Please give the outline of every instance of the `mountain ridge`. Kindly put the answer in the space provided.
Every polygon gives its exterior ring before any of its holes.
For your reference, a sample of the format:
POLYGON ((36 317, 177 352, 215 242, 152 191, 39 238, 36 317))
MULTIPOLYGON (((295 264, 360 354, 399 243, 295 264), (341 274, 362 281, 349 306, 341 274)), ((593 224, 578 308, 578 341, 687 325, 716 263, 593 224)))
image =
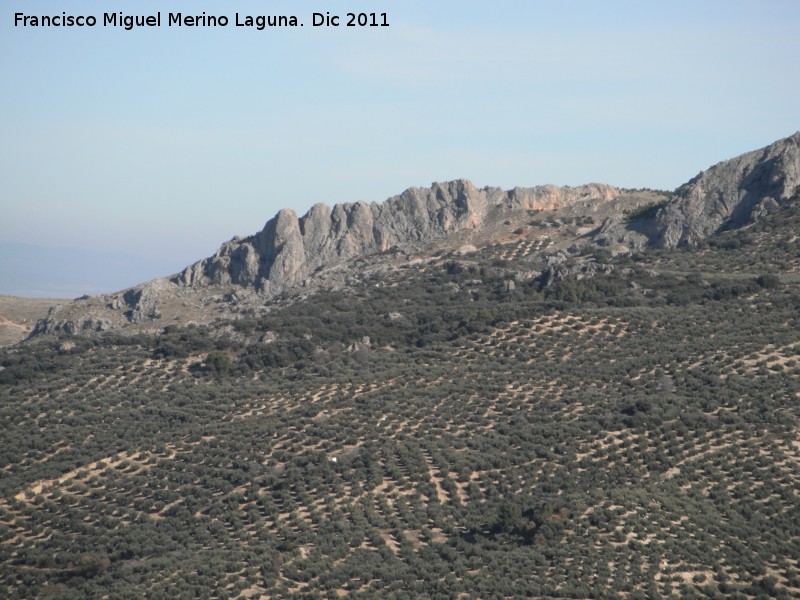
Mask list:
POLYGON ((537 210, 561 208, 580 199, 597 199, 606 201, 620 194, 620 189, 602 184, 589 184, 573 188, 548 185, 531 188, 514 188, 508 191, 489 187, 478 189, 468 180, 461 179, 443 183, 435 183, 429 188, 413 187, 380 203, 369 204, 362 202, 339 204, 329 207, 322 203, 316 204, 300 219, 292 209, 283 209, 265 225, 261 232, 246 238, 236 238, 222 245, 215 255, 189 266, 171 281, 184 286, 231 283, 255 288, 262 293, 273 295, 305 278, 315 269, 331 262, 370 252, 383 252, 400 243, 438 238, 463 229, 480 227, 492 209, 520 209, 537 210))
MULTIPOLYGON (((53 334, 0 350, 0 417, 5 425, 0 500, 0 595, 7 598, 180 597, 380 598, 529 597, 555 598, 800 597, 798 469, 800 462, 800 240, 800 197, 772 192, 777 209, 743 211, 741 220, 710 211, 721 223, 707 240, 657 249, 659 212, 680 198, 670 193, 626 189, 610 201, 584 200, 553 210, 489 207, 483 222, 444 234, 336 260, 272 298, 252 286, 199 282, 186 287, 164 278, 114 294, 66 303, 48 318, 53 334)), ((792 181, 779 172, 781 191, 792 181)))
POLYGON ((768 146, 713 165, 671 193, 625 190, 601 183, 566 188, 549 185, 527 188, 477 187, 465 179, 433 184, 430 188, 413 187, 380 203, 315 204, 300 218, 292 209, 281 209, 258 233, 225 242, 213 256, 200 260, 172 276, 150 281, 119 292, 58 306, 35 326, 32 334, 102 331, 135 325, 139 329, 158 329, 165 322, 205 322, 246 310, 269 311, 269 304, 286 296, 303 297, 319 289, 340 287, 364 277, 364 268, 354 262, 370 260, 373 275, 383 273, 414 261, 425 261, 434 256, 513 243, 527 242, 527 263, 509 278, 524 281, 538 278, 547 284, 572 276, 589 276, 610 269, 600 261, 586 259, 594 247, 605 247, 612 255, 639 251, 649 246, 667 248, 698 244, 726 229, 747 226, 800 195, 800 131, 768 146), (550 230, 542 232, 530 217, 545 213, 550 230), (585 225, 561 227, 561 220, 585 225))

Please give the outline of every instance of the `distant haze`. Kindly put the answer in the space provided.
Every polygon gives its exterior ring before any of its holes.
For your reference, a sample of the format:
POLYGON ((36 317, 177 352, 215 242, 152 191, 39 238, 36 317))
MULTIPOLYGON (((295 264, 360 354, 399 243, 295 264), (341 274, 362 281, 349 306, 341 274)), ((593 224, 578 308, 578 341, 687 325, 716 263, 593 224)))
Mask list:
POLYGON ((53 248, 24 244, 0 243, 0 294, 28 297, 73 298, 86 294, 93 295, 121 290, 158 276, 164 276, 177 272, 180 268, 174 260, 164 259, 160 260, 115 253, 96 252, 83 249, 53 248))
POLYGON ((0 270, 1 288, 38 292, 108 290, 167 274, 208 255, 231 236, 253 234, 283 206, 303 213, 316 202, 381 201, 408 188, 465 177, 480 186, 578 185, 595 181, 617 186, 672 189, 715 162, 766 145, 799 129, 800 2, 789 0, 675 2, 501 0, 486 2, 399 0, 228 2, 197 0, 190 3, 193 14, 297 14, 308 25, 295 29, 196 28, 53 30, 14 27, 13 11, 41 14, 122 12, 133 14, 189 10, 189 5, 175 0, 153 3, 90 0, 40 1, 4 7, 0 20, 0 182, 0 242, 79 250, 80 259, 67 261, 61 252, 16 256, 7 245, 0 270), (311 12, 387 11, 389 28, 311 28, 311 12))

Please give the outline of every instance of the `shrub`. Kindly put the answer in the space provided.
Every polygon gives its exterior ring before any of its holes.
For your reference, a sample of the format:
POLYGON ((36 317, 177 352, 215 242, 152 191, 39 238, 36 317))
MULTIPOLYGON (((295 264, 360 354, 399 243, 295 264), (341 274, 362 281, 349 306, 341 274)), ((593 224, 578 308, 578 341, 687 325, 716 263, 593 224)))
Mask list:
POLYGON ((765 289, 774 289, 780 286, 781 282, 779 277, 780 276, 770 273, 760 275, 756 280, 756 283, 760 286, 765 289))

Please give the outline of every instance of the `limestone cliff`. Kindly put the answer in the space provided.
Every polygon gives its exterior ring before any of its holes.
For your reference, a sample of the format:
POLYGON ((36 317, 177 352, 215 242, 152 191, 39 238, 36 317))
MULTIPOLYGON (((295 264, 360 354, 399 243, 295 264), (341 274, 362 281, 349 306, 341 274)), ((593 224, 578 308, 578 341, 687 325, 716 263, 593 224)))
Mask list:
POLYGON ((720 163, 703 172, 676 190, 674 198, 654 216, 651 229, 654 233, 653 242, 659 246, 670 248, 683 244, 694 244, 723 229, 739 227, 760 217, 797 194, 800 183, 800 131, 789 137, 778 141, 766 147, 720 163))
POLYGON ((598 183, 575 187, 544 186, 506 190, 494 187, 477 188, 466 179, 434 184, 429 188, 412 188, 381 203, 316 204, 300 218, 290 209, 281 210, 256 234, 224 243, 214 255, 189 266, 172 277, 155 280, 109 295, 82 299, 56 307, 33 329, 33 335, 102 331, 128 327, 143 331, 158 329, 166 323, 207 323, 218 317, 270 310, 266 301, 288 292, 290 301, 321 288, 338 289, 362 283, 365 265, 378 277, 392 269, 432 259, 435 253, 456 252, 463 248, 502 248, 493 255, 502 262, 529 255, 537 260, 523 260, 527 279, 538 277, 545 282, 606 272, 608 266, 583 259, 601 245, 612 255, 642 249, 649 244, 668 248, 699 242, 722 230, 752 223, 787 202, 800 201, 800 132, 764 148, 717 164, 669 194, 643 190, 622 190, 598 183), (524 211, 547 210, 541 222, 524 211), (531 270, 546 265, 542 274, 531 270))
POLYGON ((237 284, 270 296, 297 284, 311 275, 315 270, 362 254, 380 252, 402 243, 435 239, 468 228, 480 228, 491 212, 513 209, 557 209, 581 200, 610 200, 620 193, 616 188, 597 184, 575 187, 544 186, 506 191, 499 188, 477 188, 469 181, 458 180, 446 183, 434 183, 431 188, 412 188, 379 204, 359 202, 336 205, 332 208, 324 204, 316 204, 299 219, 293 210, 285 209, 268 221, 261 232, 246 238, 236 238, 222 245, 215 255, 188 267, 174 278, 172 282, 188 287, 216 284, 237 284))

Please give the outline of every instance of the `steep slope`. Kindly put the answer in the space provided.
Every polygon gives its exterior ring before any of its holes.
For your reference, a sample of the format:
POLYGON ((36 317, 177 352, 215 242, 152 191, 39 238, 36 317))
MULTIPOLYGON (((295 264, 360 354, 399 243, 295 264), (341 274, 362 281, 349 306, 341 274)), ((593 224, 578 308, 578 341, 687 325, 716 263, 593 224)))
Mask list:
POLYGON ((479 229, 491 213, 520 209, 558 209, 585 199, 607 201, 619 195, 619 189, 603 185, 588 185, 575 188, 546 186, 505 191, 499 188, 477 189, 470 181, 458 180, 446 183, 434 183, 430 189, 412 188, 380 204, 359 202, 337 205, 331 208, 324 204, 316 204, 299 220, 293 210, 284 209, 268 222, 260 233, 246 238, 235 238, 222 246, 214 256, 188 267, 172 280, 187 287, 229 283, 253 288, 270 297, 299 283, 319 268, 359 255, 385 251, 398 244, 435 239, 469 228, 479 229))
POLYGON ((694 244, 723 229, 735 228, 751 222, 776 208, 779 204, 797 195, 800 184, 800 131, 793 135, 763 148, 720 163, 710 168, 676 190, 674 199, 655 215, 652 225, 656 245, 672 249, 681 244, 694 244))

